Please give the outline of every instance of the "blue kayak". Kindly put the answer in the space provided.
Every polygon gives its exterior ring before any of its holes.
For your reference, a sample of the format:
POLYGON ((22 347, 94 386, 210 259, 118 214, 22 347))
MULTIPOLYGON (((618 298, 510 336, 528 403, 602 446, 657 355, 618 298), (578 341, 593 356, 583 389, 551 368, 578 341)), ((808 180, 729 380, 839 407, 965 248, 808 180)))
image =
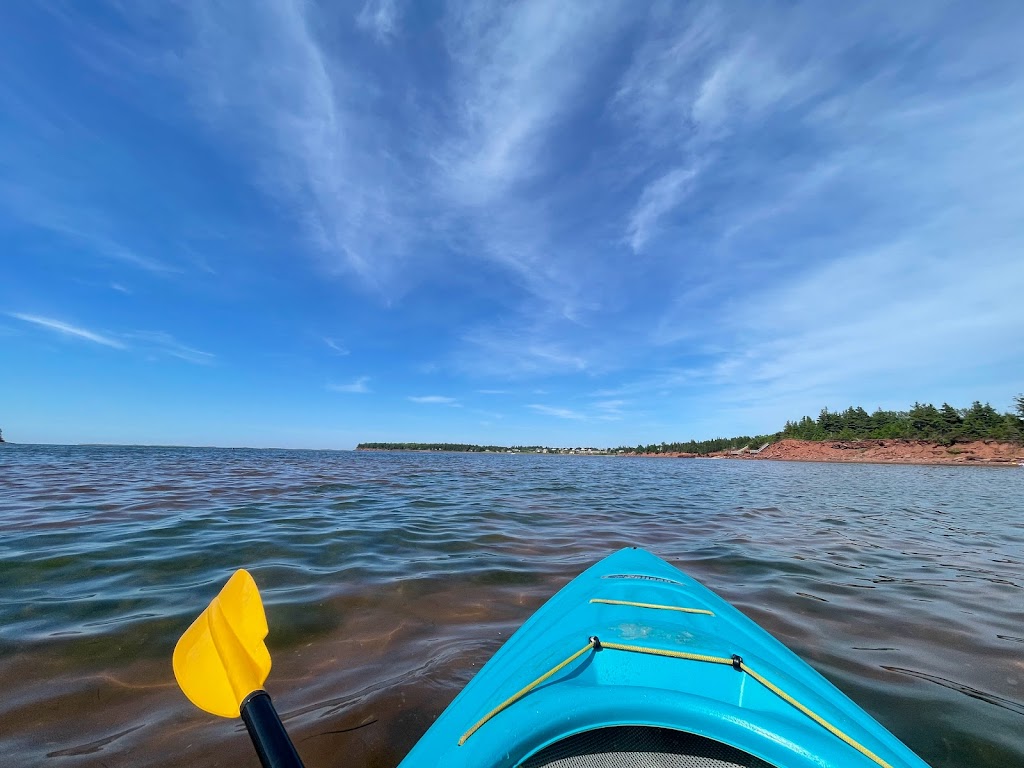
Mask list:
POLYGON ((927 768, 926 764, 896 738, 802 660, 721 598, 654 555, 634 547, 615 553, 587 570, 557 593, 515 633, 453 701, 402 762, 401 767, 432 766, 594 768, 668 766, 675 768, 927 768))

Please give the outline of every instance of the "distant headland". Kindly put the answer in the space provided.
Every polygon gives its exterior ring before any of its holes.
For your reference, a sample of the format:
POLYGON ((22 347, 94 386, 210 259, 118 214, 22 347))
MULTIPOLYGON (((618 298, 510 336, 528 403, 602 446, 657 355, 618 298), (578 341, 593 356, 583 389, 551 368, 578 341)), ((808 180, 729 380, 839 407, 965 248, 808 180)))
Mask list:
POLYGON ((605 449, 589 447, 567 447, 563 448, 542 446, 509 446, 481 445, 454 443, 403 443, 381 442, 367 442, 357 444, 356 450, 365 451, 389 451, 501 453, 550 454, 605 455, 612 453, 615 449, 605 449))
POLYGON ((761 435, 618 447, 614 448, 480 445, 456 443, 419 443, 365 442, 358 445, 356 450, 590 455, 680 458, 713 458, 880 463, 945 464, 1019 464, 1024 462, 1024 394, 1014 398, 1015 412, 1000 413, 989 404, 976 401, 969 407, 958 409, 944 402, 940 408, 930 404, 916 403, 906 411, 877 410, 870 414, 860 407, 850 407, 843 411, 822 410, 816 419, 806 416, 796 421, 788 421, 779 432, 761 435))

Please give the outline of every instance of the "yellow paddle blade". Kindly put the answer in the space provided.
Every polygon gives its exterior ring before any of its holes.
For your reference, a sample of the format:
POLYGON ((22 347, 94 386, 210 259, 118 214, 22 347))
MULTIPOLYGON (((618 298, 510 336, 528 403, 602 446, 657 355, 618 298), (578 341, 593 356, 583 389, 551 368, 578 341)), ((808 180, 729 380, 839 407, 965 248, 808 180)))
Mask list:
POLYGON ((263 641, 268 632, 266 617, 257 586, 249 573, 240 569, 234 573, 221 591, 178 641, 173 654, 173 670, 179 686, 192 703, 209 713, 232 718, 239 717, 241 703, 249 693, 261 689, 271 669, 271 657, 263 641))

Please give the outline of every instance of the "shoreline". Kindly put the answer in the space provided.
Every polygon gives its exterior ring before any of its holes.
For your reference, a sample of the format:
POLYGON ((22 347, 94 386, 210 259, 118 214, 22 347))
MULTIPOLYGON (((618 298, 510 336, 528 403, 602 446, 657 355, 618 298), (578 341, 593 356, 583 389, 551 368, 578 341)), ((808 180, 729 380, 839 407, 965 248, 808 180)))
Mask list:
POLYGON ((932 466, 991 466, 1016 467, 1024 463, 1024 446, 990 440, 979 440, 946 446, 939 443, 924 440, 890 439, 805 441, 792 439, 785 439, 767 446, 762 451, 721 451, 705 455, 676 453, 656 454, 627 454, 655 458, 679 458, 838 463, 893 464, 932 466))
POLYGON ((595 450, 551 449, 544 451, 469 451, 426 449, 359 448, 355 450, 368 452, 425 453, 448 453, 599 456, 621 458, 692 459, 714 459, 835 463, 888 464, 930 466, 988 466, 1011 467, 1024 466, 1024 445, 987 439, 945 445, 933 441, 898 438, 811 441, 788 438, 765 446, 759 450, 745 448, 738 450, 725 450, 704 454, 680 452, 634 453, 595 450))

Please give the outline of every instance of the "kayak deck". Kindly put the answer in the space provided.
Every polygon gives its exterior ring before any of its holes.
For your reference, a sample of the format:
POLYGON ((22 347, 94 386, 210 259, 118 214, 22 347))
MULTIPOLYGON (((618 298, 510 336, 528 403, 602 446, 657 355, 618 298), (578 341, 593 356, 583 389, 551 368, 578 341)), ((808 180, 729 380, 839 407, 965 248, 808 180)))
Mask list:
POLYGON ((522 626, 468 684, 402 762, 404 768, 423 765, 585 768, 619 766, 830 768, 846 767, 919 768, 926 765, 886 730, 784 646, 726 602, 667 563, 640 549, 625 549, 604 559, 565 586, 522 626))

